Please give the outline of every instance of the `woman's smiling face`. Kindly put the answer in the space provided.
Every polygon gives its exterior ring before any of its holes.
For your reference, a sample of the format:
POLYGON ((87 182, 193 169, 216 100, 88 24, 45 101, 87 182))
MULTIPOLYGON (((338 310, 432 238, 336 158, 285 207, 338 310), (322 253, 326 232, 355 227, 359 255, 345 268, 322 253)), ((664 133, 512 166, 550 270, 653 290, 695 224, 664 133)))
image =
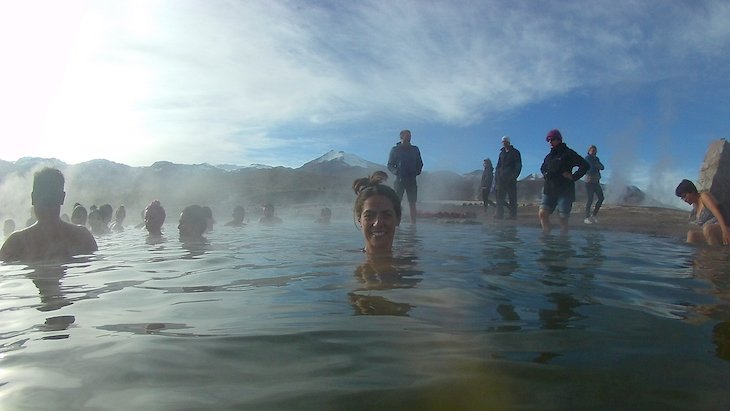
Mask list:
POLYGON ((400 222, 391 200, 384 196, 380 195, 373 195, 365 200, 361 214, 358 217, 358 221, 362 229, 365 241, 365 251, 369 254, 390 254, 392 251, 392 245, 396 228, 400 222))

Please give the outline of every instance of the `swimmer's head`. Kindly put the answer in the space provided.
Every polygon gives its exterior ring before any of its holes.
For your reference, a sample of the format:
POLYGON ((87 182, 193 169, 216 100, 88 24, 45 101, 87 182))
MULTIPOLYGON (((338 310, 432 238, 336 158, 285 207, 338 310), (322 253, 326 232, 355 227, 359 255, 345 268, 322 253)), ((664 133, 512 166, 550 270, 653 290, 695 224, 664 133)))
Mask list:
POLYGON ((60 170, 47 167, 35 173, 33 185, 33 190, 31 195, 32 201, 32 205, 37 208, 50 208, 59 207, 63 204, 65 197, 64 187, 65 181, 64 177, 60 170))
POLYGON ((161 204, 157 199, 148 205, 145 209, 143 214, 145 227, 149 232, 154 233, 159 233, 164 222, 166 217, 165 211, 161 204))
POLYGON ((103 205, 99 207, 100 217, 101 215, 101 220, 106 224, 107 224, 112 221, 111 220, 113 215, 113 209, 111 205, 109 204, 103 204, 103 205))
POLYGON ((353 189, 357 196, 355 202, 353 211, 357 219, 361 215, 365 201, 370 197, 376 195, 380 195, 389 199, 393 206, 394 211, 398 220, 400 220, 402 211, 400 198, 392 188, 386 185, 380 184, 382 180, 379 177, 381 172, 376 172, 369 177, 357 179, 353 183, 353 189))
POLYGON ((234 220, 239 221, 243 221, 245 217, 245 208, 239 205, 234 208, 232 216, 233 216, 234 220))
POLYGON ((697 194, 697 188, 694 183, 686 179, 682 180, 674 191, 674 195, 678 197, 683 198, 688 194, 697 194))
POLYGON ((202 236, 207 227, 207 216, 205 210, 200 205, 192 205, 185 208, 181 213, 178 227, 180 236, 182 238, 198 238, 202 236))
POLYGON ((70 220, 73 224, 80 225, 86 225, 88 214, 86 208, 82 205, 77 202, 73 209, 70 220))
POLYGON ((117 221, 121 221, 125 219, 126 215, 126 210, 125 206, 121 205, 117 210, 115 214, 115 218, 117 221))

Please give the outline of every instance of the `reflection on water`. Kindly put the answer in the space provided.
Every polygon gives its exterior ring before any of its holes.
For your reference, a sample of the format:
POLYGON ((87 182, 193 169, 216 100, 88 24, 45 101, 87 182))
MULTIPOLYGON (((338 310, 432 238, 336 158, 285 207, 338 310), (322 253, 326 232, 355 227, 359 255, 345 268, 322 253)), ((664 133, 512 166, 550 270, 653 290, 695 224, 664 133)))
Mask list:
POLYGON ((206 243, 183 244, 173 237, 152 242, 143 232, 131 229, 99 239, 100 251, 88 260, 53 266, 0 265, 0 400, 7 409, 114 409, 116 404, 147 409, 626 409, 626 397, 633 409, 714 409, 730 402, 730 394, 723 385, 730 373, 730 260, 725 249, 689 247, 685 244, 644 236, 576 230, 568 236, 543 236, 537 229, 509 226, 438 224, 405 225, 397 230, 394 259, 370 260, 359 251, 363 239, 350 220, 314 227, 309 220, 307 225, 290 222, 274 227, 214 228, 206 243))
MULTIPOLYGON (((385 315, 406 316, 413 306, 406 303, 393 302, 384 295, 377 295, 372 292, 394 289, 416 287, 418 283, 422 281, 421 277, 422 271, 416 269, 416 259, 413 255, 408 257, 396 257, 370 258, 356 268, 354 275, 360 286, 348 295, 356 315, 385 315)), ((413 252, 414 247, 408 251, 413 252)))
POLYGON ((66 267, 62 265, 38 265, 29 267, 32 271, 26 275, 33 283, 38 290, 40 298, 40 305, 37 310, 44 311, 50 311, 57 310, 71 303, 64 294, 61 287, 61 281, 66 273, 66 267))

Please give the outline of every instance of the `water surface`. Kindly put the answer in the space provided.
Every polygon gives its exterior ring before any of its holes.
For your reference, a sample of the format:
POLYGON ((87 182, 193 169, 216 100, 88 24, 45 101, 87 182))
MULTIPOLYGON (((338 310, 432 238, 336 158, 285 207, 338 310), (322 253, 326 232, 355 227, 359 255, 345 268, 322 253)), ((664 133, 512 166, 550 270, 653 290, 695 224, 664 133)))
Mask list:
POLYGON ((730 349, 730 258, 722 248, 698 248, 660 238, 632 234, 573 231, 569 237, 546 236, 528 227, 420 223, 417 228, 406 223, 397 231, 395 259, 385 264, 370 264, 360 250, 363 239, 350 220, 326 226, 291 221, 275 227, 215 228, 206 245, 181 244, 173 234, 163 242, 148 245, 142 232, 133 229, 99 238, 100 251, 92 258, 61 265, 0 265, 0 403, 3 409, 179 410, 184 409, 506 409, 658 409, 716 410, 729 405, 730 349))

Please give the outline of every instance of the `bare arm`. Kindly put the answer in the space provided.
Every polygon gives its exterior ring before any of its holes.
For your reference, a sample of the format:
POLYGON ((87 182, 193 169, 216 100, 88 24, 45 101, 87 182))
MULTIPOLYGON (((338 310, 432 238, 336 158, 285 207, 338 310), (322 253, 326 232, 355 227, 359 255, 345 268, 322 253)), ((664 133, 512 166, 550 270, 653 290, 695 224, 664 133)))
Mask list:
POLYGON ((397 162, 397 147, 393 147, 390 152, 387 166, 390 172, 397 176, 398 175, 397 162))
POLYGON ((700 196, 703 206, 709 209, 717 220, 719 224, 722 231, 723 236, 723 244, 726 245, 730 244, 730 231, 728 228, 727 223, 717 203, 712 194, 705 192, 701 192, 700 196))

